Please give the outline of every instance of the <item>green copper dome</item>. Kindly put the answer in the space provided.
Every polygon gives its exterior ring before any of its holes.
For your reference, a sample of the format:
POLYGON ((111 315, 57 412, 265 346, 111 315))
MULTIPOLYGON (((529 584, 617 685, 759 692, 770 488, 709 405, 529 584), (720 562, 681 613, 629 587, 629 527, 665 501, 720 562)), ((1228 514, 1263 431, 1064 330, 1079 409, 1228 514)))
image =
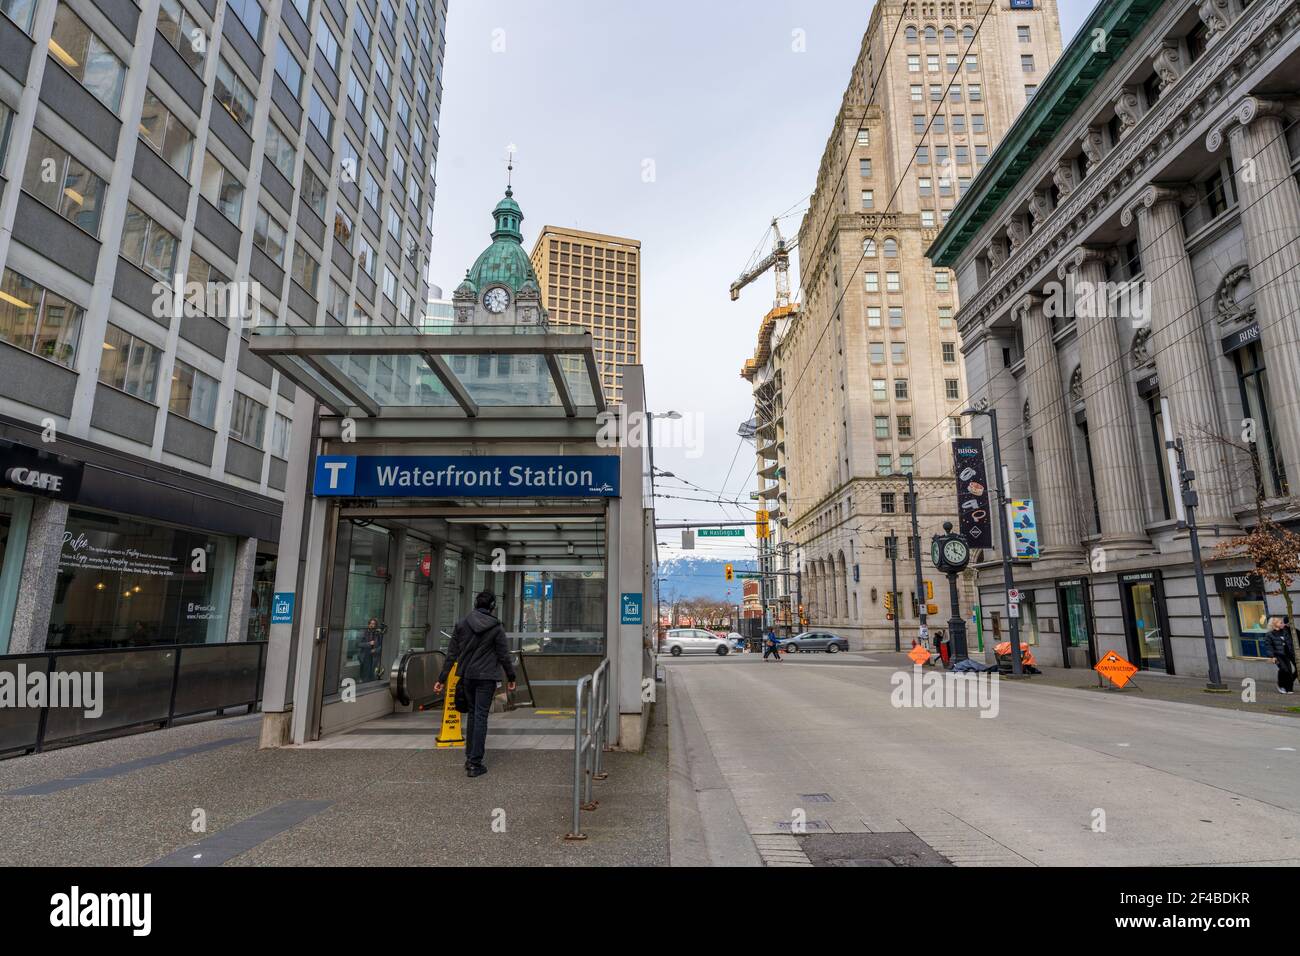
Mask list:
POLYGON ((540 285, 530 260, 523 248, 520 227, 523 217, 521 209, 513 197, 512 189, 507 188, 504 197, 497 205, 493 212, 496 225, 492 235, 493 242, 478 258, 467 274, 466 279, 477 291, 493 284, 502 284, 517 293, 525 283, 540 285))

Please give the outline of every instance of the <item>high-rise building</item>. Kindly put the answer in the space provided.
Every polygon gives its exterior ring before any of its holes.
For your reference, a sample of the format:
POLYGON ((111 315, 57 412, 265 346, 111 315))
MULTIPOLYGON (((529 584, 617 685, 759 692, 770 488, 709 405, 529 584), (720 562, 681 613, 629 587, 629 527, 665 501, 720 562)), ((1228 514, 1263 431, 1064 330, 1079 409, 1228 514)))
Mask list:
MULTIPOLYGON (((923 554, 942 521, 955 515, 955 493, 949 440, 960 432, 966 392, 959 352, 956 289, 948 269, 933 269, 924 252, 1003 134, 1061 52, 1056 0, 1006 6, 969 1, 877 2, 821 161, 813 198, 799 235, 802 302, 781 349, 790 532, 796 551, 794 570, 811 625, 835 628, 859 646, 893 646, 893 624, 887 620, 883 597, 892 589, 883 540, 891 531, 909 542, 900 548, 899 591, 914 636, 917 604, 906 472, 915 476, 923 554)), ((948 617, 946 587, 935 586, 941 620, 948 617)))
POLYGON ((0 9, 0 485, 0 651, 258 639, 266 633, 292 427, 296 386, 249 350, 249 326, 411 323, 425 312, 447 0, 140 0, 2 0, 0 9))
POLYGON ((543 302, 552 323, 578 325, 591 330, 607 398, 611 404, 622 402, 622 365, 640 364, 640 241, 547 225, 537 239, 532 252, 532 263, 542 285, 543 302))

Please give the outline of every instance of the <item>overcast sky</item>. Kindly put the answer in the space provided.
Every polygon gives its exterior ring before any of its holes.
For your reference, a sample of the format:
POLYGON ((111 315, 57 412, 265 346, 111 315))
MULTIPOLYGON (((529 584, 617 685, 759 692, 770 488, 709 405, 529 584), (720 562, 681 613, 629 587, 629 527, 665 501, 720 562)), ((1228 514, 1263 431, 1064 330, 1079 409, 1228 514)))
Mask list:
MULTIPOLYGON (((658 482, 660 494, 747 499, 753 484, 753 446, 738 447, 737 426, 752 415, 751 391, 738 369, 753 352, 759 320, 771 305, 775 287, 769 275, 758 280, 733 304, 727 288, 749 261, 774 215, 804 208, 870 14, 872 4, 847 0, 658 0, 450 0, 431 278, 449 295, 490 239, 492 209, 504 190, 506 146, 516 145, 515 195, 525 214, 523 229, 527 250, 547 223, 630 237, 642 241, 642 345, 650 410, 687 412, 676 437, 685 448, 656 447, 656 464, 711 492, 707 495, 670 480, 658 482)), ((738 509, 687 500, 659 499, 658 520, 741 517, 738 509)), ((1062 26, 1067 44, 1093 0, 1061 0, 1062 26)), ((753 550, 712 544, 706 552, 753 554, 753 550)), ((782 223, 787 236, 797 232, 797 214, 782 223)), ((660 541, 678 541, 679 533, 661 532, 660 541)))

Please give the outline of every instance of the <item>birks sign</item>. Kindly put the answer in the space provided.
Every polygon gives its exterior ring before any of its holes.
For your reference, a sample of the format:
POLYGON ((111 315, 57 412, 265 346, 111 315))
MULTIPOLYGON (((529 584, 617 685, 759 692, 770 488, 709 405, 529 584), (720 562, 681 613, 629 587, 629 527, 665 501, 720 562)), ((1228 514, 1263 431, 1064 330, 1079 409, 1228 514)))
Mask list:
POLYGON ((565 456, 337 456, 323 455, 316 458, 313 491, 318 496, 373 497, 617 497, 619 493, 619 459, 617 455, 565 456))

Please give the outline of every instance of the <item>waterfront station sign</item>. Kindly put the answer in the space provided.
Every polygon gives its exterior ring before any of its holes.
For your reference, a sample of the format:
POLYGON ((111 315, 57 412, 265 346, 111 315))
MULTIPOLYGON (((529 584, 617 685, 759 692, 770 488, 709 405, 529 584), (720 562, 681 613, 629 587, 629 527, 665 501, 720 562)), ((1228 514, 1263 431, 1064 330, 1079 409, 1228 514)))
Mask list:
POLYGON ((317 496, 384 497, 619 497, 619 459, 618 455, 564 456, 354 456, 320 455, 315 462, 313 492, 317 496))

